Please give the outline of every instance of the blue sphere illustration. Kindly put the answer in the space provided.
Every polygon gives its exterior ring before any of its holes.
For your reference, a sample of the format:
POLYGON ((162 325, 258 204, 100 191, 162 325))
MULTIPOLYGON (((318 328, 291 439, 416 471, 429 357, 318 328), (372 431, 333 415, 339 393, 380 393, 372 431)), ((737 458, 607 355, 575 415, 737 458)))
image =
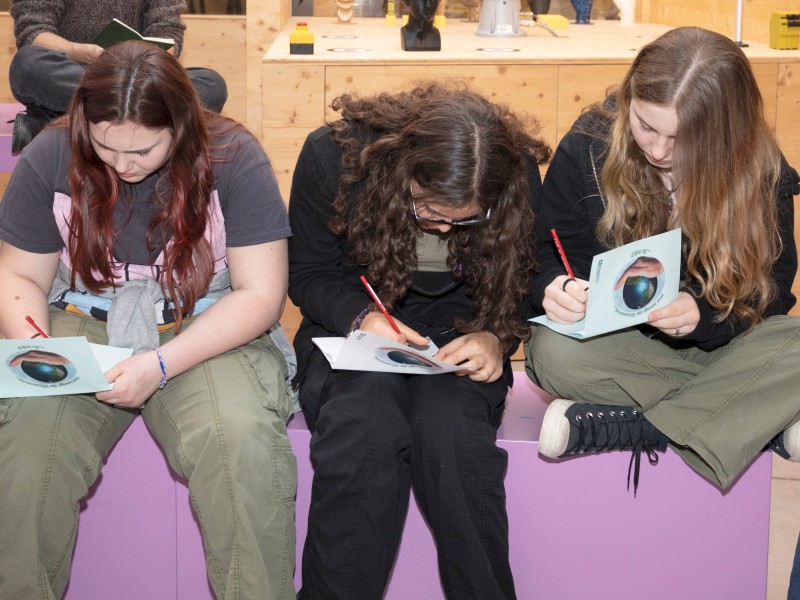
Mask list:
POLYGON ((623 301, 628 308, 635 310, 641 309, 649 304, 655 297, 657 290, 657 285, 658 281, 656 277, 632 276, 627 278, 623 287, 622 294, 623 301))
POLYGON ((68 369, 63 365, 55 365, 38 361, 23 361, 20 365, 22 371, 30 377, 43 383, 57 383, 62 381, 68 376, 68 369))

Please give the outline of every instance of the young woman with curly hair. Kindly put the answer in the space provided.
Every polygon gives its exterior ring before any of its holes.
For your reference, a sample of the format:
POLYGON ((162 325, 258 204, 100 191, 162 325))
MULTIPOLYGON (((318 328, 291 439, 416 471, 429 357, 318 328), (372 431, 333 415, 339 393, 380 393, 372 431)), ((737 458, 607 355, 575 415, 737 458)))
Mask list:
POLYGON ((461 86, 424 83, 407 93, 360 98, 344 95, 332 104, 342 118, 310 134, 295 169, 290 202, 290 296, 305 316, 294 342, 299 358, 300 401, 312 434, 311 453, 316 468, 304 555, 302 598, 381 598, 392 567, 407 509, 411 484, 437 541, 441 578, 449 598, 509 599, 516 597, 508 561, 508 532, 503 481, 507 458, 494 442, 512 375, 508 358, 528 332, 523 317, 535 260, 532 246, 533 204, 541 189, 539 165, 549 160, 550 148, 532 136, 535 125, 461 86), (428 337, 440 347, 437 358, 466 367, 460 372, 433 376, 354 371, 333 371, 311 337, 344 335, 357 328, 404 343, 426 344, 428 337), (365 274, 400 328, 399 335, 371 302, 358 278, 365 274))
POLYGON ((91 394, 0 399, 0 503, 4 511, 0 533, 0 594, 5 598, 59 598, 67 584, 80 502, 98 476, 107 453, 139 413, 162 447, 174 470, 186 478, 203 534, 211 584, 218 598, 295 598, 291 575, 294 564, 294 494, 297 472, 284 424, 292 412, 285 358, 265 332, 277 324, 286 295, 288 218, 270 163, 256 140, 241 126, 203 108, 185 72, 174 57, 150 44, 132 41, 108 48, 87 70, 65 117, 38 135, 22 154, 0 205, 0 336, 19 339, 36 334, 25 318, 28 313, 52 337, 84 336, 93 342, 135 349, 133 355, 105 372, 114 389, 91 394))
POLYGON ((530 375, 542 387, 562 398, 549 406, 540 437, 540 453, 553 457, 614 449, 664 449, 669 442, 691 467, 723 488, 728 486, 762 449, 770 444, 786 458, 800 459, 800 400, 797 396, 800 322, 786 315, 796 301, 791 289, 797 265, 792 199, 800 190, 797 172, 786 163, 764 115, 761 97, 747 57, 731 39, 700 28, 684 27, 666 33, 640 50, 617 92, 582 115, 559 145, 545 180, 538 235, 542 271, 535 278, 534 300, 552 320, 567 324, 584 318, 591 258, 604 250, 678 227, 682 228, 682 282, 677 300, 649 314, 649 324, 580 342, 535 325, 526 351, 530 375), (549 240, 549 228, 556 228, 578 281, 568 280, 549 240))

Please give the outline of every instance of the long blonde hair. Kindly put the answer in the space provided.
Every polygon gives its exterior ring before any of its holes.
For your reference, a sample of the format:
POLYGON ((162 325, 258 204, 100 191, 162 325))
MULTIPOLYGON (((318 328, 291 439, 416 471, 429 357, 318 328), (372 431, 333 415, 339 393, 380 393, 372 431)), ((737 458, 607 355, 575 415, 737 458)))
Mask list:
POLYGON ((782 249, 775 200, 781 165, 781 152, 763 113, 762 99, 747 58, 736 44, 724 36, 695 27, 675 28, 641 49, 620 86, 606 160, 600 179, 607 206, 598 228, 597 237, 611 248, 680 225, 684 235, 684 255, 689 279, 700 284, 699 294, 720 312, 719 321, 731 317, 753 324, 757 323, 776 291, 770 272, 782 249), (678 120, 672 163, 675 209, 670 215, 668 208, 671 194, 655 166, 651 166, 633 138, 628 108, 632 99, 675 109, 678 120))

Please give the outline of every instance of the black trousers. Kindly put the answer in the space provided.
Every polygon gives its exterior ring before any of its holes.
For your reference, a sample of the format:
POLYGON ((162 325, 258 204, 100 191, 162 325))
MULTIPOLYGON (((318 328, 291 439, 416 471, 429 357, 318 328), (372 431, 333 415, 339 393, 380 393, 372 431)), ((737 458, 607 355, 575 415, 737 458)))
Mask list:
MULTIPOLYGON (((39 46, 27 45, 17 50, 9 68, 9 80, 12 93, 16 99, 27 107, 43 108, 59 115, 66 111, 87 65, 79 64, 67 58, 64 52, 49 49, 39 46)), ((201 101, 206 107, 215 112, 221 111, 228 97, 226 82, 218 72, 205 68, 187 68, 187 73, 201 101)))
POLYGON ((510 367, 499 381, 487 385, 449 374, 431 376, 332 370, 320 351, 314 350, 304 370, 299 397, 311 432, 311 457, 315 467, 308 527, 302 564, 303 586, 299 597, 305 600, 381 600, 393 565, 408 508, 410 484, 414 486, 418 503, 434 535, 438 551, 439 572, 448 599, 514 600, 515 594, 508 558, 508 525, 503 481, 507 464, 507 453, 496 445, 496 431, 501 418, 510 377, 510 367))

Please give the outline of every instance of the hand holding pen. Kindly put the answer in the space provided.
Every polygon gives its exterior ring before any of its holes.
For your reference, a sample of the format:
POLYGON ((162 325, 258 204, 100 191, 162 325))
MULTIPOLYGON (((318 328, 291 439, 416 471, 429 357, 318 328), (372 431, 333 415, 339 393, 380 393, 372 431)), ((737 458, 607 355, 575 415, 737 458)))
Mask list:
POLYGON ((369 312, 364 318, 359 328, 364 331, 368 331, 399 342, 405 344, 409 342, 423 346, 427 346, 429 340, 412 329, 396 321, 391 316, 374 290, 364 275, 359 278, 375 304, 378 308, 380 312, 369 312))
POLYGON ((555 229, 551 229, 551 234, 567 274, 558 276, 547 286, 542 304, 548 317, 553 321, 563 324, 574 323, 584 318, 588 299, 588 282, 575 277, 555 229))

